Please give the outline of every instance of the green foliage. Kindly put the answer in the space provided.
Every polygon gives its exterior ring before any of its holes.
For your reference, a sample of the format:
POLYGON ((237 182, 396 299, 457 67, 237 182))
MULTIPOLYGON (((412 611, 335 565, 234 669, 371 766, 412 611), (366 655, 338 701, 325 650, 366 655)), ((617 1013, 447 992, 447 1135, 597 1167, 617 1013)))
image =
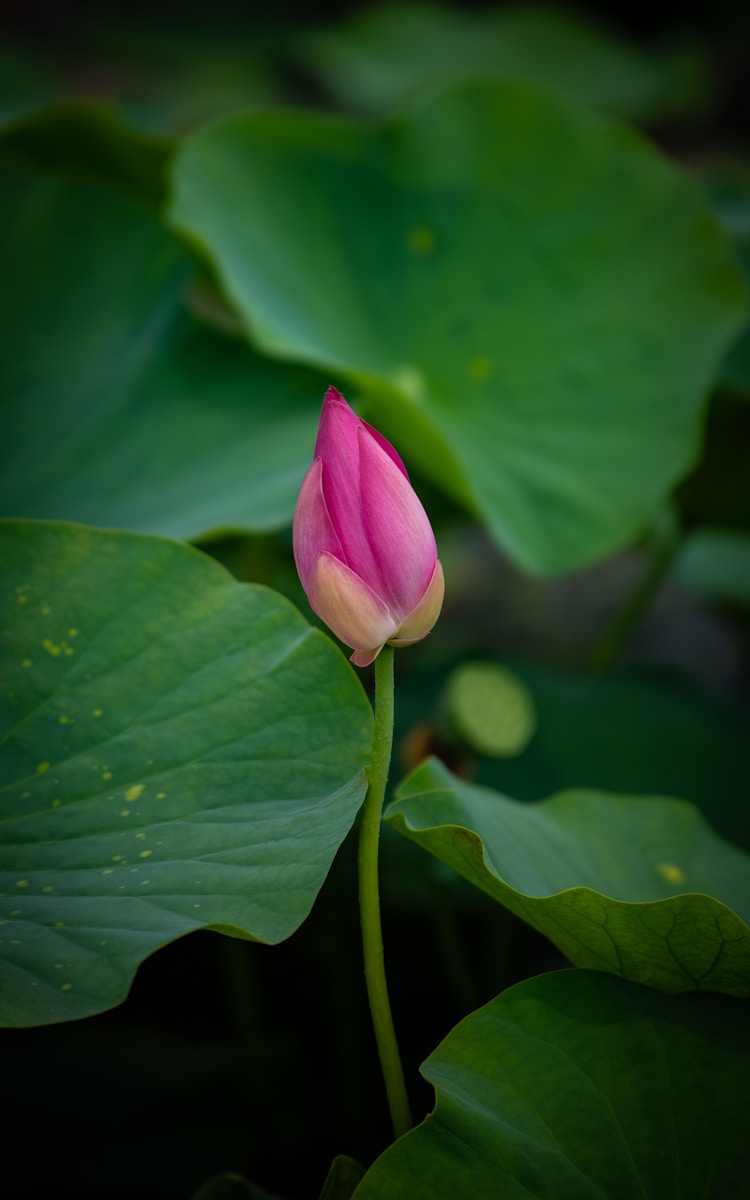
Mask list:
POLYGON ((319 1200, 349 1200, 353 1195, 358 1184, 365 1173, 359 1163, 347 1156, 337 1156, 333 1163, 319 1200))
POLYGON ((574 789, 681 797, 697 806, 709 823, 720 835, 750 851, 750 812, 738 801, 739 785, 746 763, 748 706, 730 702, 676 676, 675 672, 620 670, 598 677, 584 677, 535 664, 524 664, 515 668, 531 690, 538 713, 538 729, 524 755, 499 765, 483 763, 476 781, 522 800, 537 799, 554 791, 574 789))
POLYGON ((679 800, 568 792, 536 804, 521 804, 491 791, 455 780, 439 761, 425 763, 403 782, 385 817, 394 827, 435 855, 552 940, 574 965, 607 971, 672 993, 696 988, 750 996, 750 857, 715 836, 695 809, 679 800))
MULTIPOLYGON (((733 246, 736 258, 747 280, 750 280, 750 168, 742 159, 722 158, 717 162, 712 162, 704 173, 704 183, 714 209, 733 246)), ((750 395, 750 325, 746 322, 742 335, 732 345, 726 359, 721 380, 731 390, 746 398, 750 395)))
POLYGON ((289 603, 266 589, 238 584, 201 553, 167 540, 95 531, 65 524, 9 522, 2 525, 3 597, 3 791, 1 875, 4 973, 0 997, 3 1024, 30 1025, 82 1017, 121 1002, 140 961, 172 939, 201 927, 275 943, 287 937, 303 922, 363 799, 371 732, 370 708, 351 670, 326 638, 309 627, 289 603))
POLYGON ((165 197, 165 175, 168 159, 176 144, 172 139, 142 133, 124 122, 113 105, 88 101, 70 101, 65 103, 35 111, 12 124, 3 132, 3 145, 44 171, 66 171, 104 180, 155 208, 161 205, 165 197))
POLYGON ((6 153, 0 160, 0 237, 6 269, 15 283, 2 302, 2 336, 7 347, 0 370, 7 411, 0 482, 0 509, 5 515, 61 518, 187 538, 226 528, 275 529, 288 523, 313 442, 324 378, 302 368, 277 365, 251 352, 242 342, 203 324, 185 309, 185 295, 195 269, 187 253, 145 210, 103 183, 62 172, 44 172, 6 153))
POLYGON ((238 1175, 227 1174, 212 1180, 201 1188, 194 1196, 192 1200, 279 1200, 279 1198, 251 1183, 238 1175))
POLYGON ((625 128, 519 83, 472 83, 442 94, 410 114, 375 125, 283 111, 246 113, 213 123, 185 139, 175 161, 174 223, 204 244, 258 346, 280 357, 312 362, 354 382, 375 420, 437 484, 479 514, 494 537, 524 566, 540 572, 567 569, 605 554, 636 532, 695 458, 703 399, 744 311, 745 291, 722 238, 691 186, 650 147, 625 128))
POLYGON ((744 1131, 749 1091, 750 1043, 744 1003, 717 996, 667 997, 593 971, 562 971, 518 984, 460 1023, 423 1065, 423 1073, 437 1088, 437 1107, 422 1125, 384 1153, 355 1193, 357 1200, 409 1200, 415 1196, 443 1200, 469 1195, 476 1200, 644 1200, 724 1200, 743 1197, 750 1164, 750 1153, 744 1131))
POLYGON ((373 111, 393 108, 423 88, 469 77, 511 77, 550 87, 579 100, 631 119, 653 120, 711 105, 712 85, 708 63, 699 45, 683 42, 654 53, 635 48, 590 21, 558 8, 530 4, 482 10, 427 3, 384 3, 355 13, 346 23, 327 30, 317 30, 300 39, 297 53, 300 61, 344 107, 373 111))
POLYGON ((750 537, 746 534, 731 530, 706 528, 695 531, 686 540, 676 565, 676 574, 681 583, 700 596, 726 603, 746 607, 750 606, 750 537))
POLYGON ((712 213, 680 167, 605 111, 655 126, 662 146, 710 142, 713 95, 733 104, 741 82, 678 34, 644 50, 566 11, 386 5, 300 37, 279 14, 228 21, 66 13, 65 34, 0 49, 0 237, 6 282, 0 313, 0 382, 3 404, 0 547, 0 1016, 10 1028, 1 1049, 13 1105, 3 1183, 10 1195, 71 1192, 85 1200, 150 1190, 162 1200, 318 1194, 325 1200, 465 1197, 728 1200, 746 1187, 750 969, 750 858, 713 832, 750 848, 744 803, 747 612, 748 172, 740 160, 699 167, 712 213), (435 743, 472 781, 430 760, 398 787, 383 845, 386 957, 414 1114, 432 1114, 375 1161, 389 1137, 362 987, 352 828, 366 788, 373 715, 353 668, 271 585, 298 599, 288 529, 326 385, 337 383, 405 457, 435 525, 447 576, 446 610, 431 640, 399 655, 398 742, 411 766, 435 743), (700 676, 697 685, 655 674, 661 652, 635 629, 636 674, 610 669, 649 601, 666 614, 667 660, 700 676), (504 587, 479 525, 520 568, 543 574, 599 563, 558 600, 503 559, 504 587), (644 567, 636 582, 602 557, 652 528, 662 505, 674 514, 667 533, 629 547, 644 567), (382 114, 376 121, 298 111, 312 80, 347 109, 382 114), (151 534, 201 541, 247 585, 195 548, 151 534), (539 975, 562 951, 577 970, 539 975), (480 550, 444 555, 468 531, 480 550), (468 1018, 471 1006, 528 975, 468 1018), (236 109, 278 96, 284 107, 236 109), (416 1064, 454 1027, 416 1078, 416 1064))
MULTIPOLYGON (((240 1176, 234 1175, 224 1175, 209 1182, 194 1195, 193 1200, 277 1200, 279 1199, 240 1176)), ((358 1162, 344 1155, 339 1155, 334 1160, 318 1200, 350 1200, 365 1172, 358 1162)))

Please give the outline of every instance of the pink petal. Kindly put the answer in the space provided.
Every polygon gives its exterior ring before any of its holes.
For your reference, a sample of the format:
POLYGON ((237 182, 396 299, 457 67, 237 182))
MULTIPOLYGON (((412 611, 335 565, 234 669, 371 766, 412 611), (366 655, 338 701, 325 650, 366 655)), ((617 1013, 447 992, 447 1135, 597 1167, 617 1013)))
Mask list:
POLYGON ((444 575, 441 563, 438 558, 430 583, 421 600, 408 615, 396 631, 396 635, 389 640, 390 644, 397 646, 411 645, 427 636, 436 623, 441 611, 444 597, 444 575))
POLYGON ((314 454, 323 461, 322 486, 326 507, 342 551, 337 556, 377 590, 379 581, 378 572, 363 524, 360 479, 360 443, 359 432, 361 422, 340 393, 332 387, 326 391, 314 454))
POLYGON ((372 652, 374 657, 385 642, 396 633, 398 623, 384 601, 346 565, 329 553, 323 553, 316 562, 311 577, 308 595, 312 608, 341 641, 356 651, 372 652))
POLYGON ((395 449, 387 439, 376 429, 363 420, 360 420, 360 425, 370 433, 381 447, 389 456, 408 481, 409 476, 403 462, 395 449))
POLYGON ((316 458, 303 479, 294 514, 293 527, 293 550, 298 573, 304 589, 308 593, 311 575, 316 562, 321 553, 328 552, 339 558, 343 557, 341 545, 332 524, 323 493, 322 482, 323 465, 320 459, 316 458))
POLYGON ((355 452, 354 442, 358 426, 364 427, 382 447, 407 479, 408 475, 402 460, 393 446, 379 431, 357 416, 340 391, 331 385, 327 390, 323 403, 315 454, 331 454, 346 453, 347 445, 351 454, 355 452))
POLYGON ((330 462, 342 459, 342 471, 346 470, 347 463, 352 463, 352 478, 356 478, 358 462, 357 428, 360 423, 359 419, 338 390, 329 386, 323 401, 314 455, 330 462))
POLYGON ((422 598, 430 583, 437 558, 435 540, 429 520, 421 503, 406 477, 366 429, 361 428, 359 433, 360 451, 360 480, 363 532, 370 546, 377 573, 359 572, 387 601, 399 620, 406 618, 422 598))

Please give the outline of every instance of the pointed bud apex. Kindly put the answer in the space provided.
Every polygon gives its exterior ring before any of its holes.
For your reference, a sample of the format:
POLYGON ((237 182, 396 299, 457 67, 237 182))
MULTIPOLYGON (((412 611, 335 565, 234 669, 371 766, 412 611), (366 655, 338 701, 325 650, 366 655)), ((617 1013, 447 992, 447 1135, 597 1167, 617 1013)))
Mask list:
POLYGON ((361 667, 373 661, 385 644, 409 645, 424 639, 435 624, 442 606, 444 587, 443 573, 429 520, 409 481, 405 467, 393 447, 377 431, 359 419, 336 388, 329 388, 323 403, 314 459, 303 481, 294 516, 293 538, 295 559, 300 578, 313 610, 345 644, 353 648, 352 662, 361 667))

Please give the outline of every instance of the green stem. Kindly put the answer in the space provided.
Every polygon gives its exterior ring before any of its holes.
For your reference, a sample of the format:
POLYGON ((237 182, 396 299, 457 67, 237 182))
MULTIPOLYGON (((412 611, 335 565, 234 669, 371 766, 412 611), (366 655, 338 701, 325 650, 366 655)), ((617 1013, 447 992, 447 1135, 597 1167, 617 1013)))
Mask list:
POLYGON ((645 567, 641 576, 595 644, 589 658, 588 666, 590 674, 595 676, 605 673, 617 658, 621 650, 644 615, 664 582, 679 548, 679 527, 676 515, 671 507, 666 506, 657 513, 644 548, 645 567))
POLYGON ((390 1007, 385 972, 379 897, 378 858, 381 820, 392 750, 394 704, 393 647, 385 646, 375 661, 375 726, 372 763, 368 774, 369 785, 361 816, 359 847, 359 896, 366 985, 378 1051, 395 1135, 399 1137, 413 1126, 390 1007))

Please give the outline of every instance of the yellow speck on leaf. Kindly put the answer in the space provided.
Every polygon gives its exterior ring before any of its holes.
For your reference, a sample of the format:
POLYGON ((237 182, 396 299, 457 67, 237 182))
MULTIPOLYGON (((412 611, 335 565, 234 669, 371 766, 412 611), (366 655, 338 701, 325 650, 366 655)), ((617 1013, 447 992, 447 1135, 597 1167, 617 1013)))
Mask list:
POLYGON ((396 387, 413 403, 417 405, 423 405, 426 391, 425 379, 422 373, 417 367, 406 363, 396 367, 392 373, 391 378, 396 387))
POLYGON ((17 602, 22 605, 28 603, 28 596, 22 593, 17 595, 17 602))
POLYGON ((28 659, 24 659, 23 661, 22 659, 22 667, 26 668, 30 668, 32 665, 32 660, 28 659))
POLYGON ((160 792, 156 794, 156 799, 161 799, 165 798, 166 794, 165 792, 160 792))
POLYGON ((28 886, 29 882, 27 879, 21 879, 16 881, 16 886, 20 888, 24 888, 28 886))
POLYGON ((59 718, 59 723, 63 725, 70 723, 71 718, 66 715, 61 715, 59 718))
POLYGON ((37 765, 36 771, 40 773, 46 772, 50 768, 51 764, 49 761, 43 761, 37 765))
POLYGON ((483 382, 491 377, 493 369, 493 363, 487 356, 477 356, 469 360, 468 367, 468 373, 470 378, 477 382, 483 382))
POLYGON ((656 867, 657 873, 668 883, 672 885, 681 885, 685 883, 686 878, 685 874, 678 866, 668 863, 659 863, 656 867))
POLYGON ((104 780, 108 780, 112 778, 112 774, 111 771, 106 770, 102 773, 101 778, 104 780))
POLYGON ((433 252, 435 245, 435 236, 434 231, 425 226, 414 226, 408 233, 407 241, 408 247, 411 253, 417 256, 425 256, 433 252))
POLYGON ((128 803, 132 803, 139 798, 144 789, 144 785, 140 784, 130 786, 125 795, 125 801, 128 803))
POLYGON ((58 656, 61 652, 61 646, 56 644, 51 639, 47 638, 42 641, 43 648, 52 656, 58 656))
POLYGON ((103 714, 103 710, 101 709, 96 709, 92 710, 92 715, 97 718, 102 716, 103 714))
POLYGON ((41 889, 43 894, 48 894, 53 892, 55 888, 51 885, 47 885, 41 889))
POLYGON ((78 636, 78 630, 74 628, 72 628, 68 630, 68 636, 70 637, 74 637, 78 636))
POLYGON ((57 799, 53 799, 52 804, 52 808, 57 808, 61 806, 61 800, 56 798, 57 799))
POLYGON ((56 921, 52 924, 54 928, 60 928, 64 927, 64 922, 62 921, 56 921))
POLYGON ((143 858, 147 858, 148 857, 152 854, 152 850, 148 849, 147 849, 140 852, 139 857, 143 858))
POLYGON ((68 982, 61 985, 61 990, 66 991, 67 991, 71 990, 73 985, 68 982))

